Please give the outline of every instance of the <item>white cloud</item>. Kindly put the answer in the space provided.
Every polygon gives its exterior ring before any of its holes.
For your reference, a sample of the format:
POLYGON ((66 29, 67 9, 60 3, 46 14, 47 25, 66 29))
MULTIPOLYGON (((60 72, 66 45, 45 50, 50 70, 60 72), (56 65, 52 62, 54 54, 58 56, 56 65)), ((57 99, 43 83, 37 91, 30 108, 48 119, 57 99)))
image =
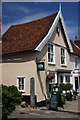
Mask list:
POLYGON ((32 11, 28 9, 21 6, 21 7, 16 8, 16 9, 25 13, 28 13, 32 11))

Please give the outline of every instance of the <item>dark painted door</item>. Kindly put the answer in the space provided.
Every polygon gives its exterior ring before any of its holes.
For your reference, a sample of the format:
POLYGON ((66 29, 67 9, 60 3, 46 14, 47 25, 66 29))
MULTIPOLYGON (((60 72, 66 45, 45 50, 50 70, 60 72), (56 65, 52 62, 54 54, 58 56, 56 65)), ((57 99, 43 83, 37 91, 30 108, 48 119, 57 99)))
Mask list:
POLYGON ((78 86, 78 77, 75 77, 75 89, 77 92, 78 86))

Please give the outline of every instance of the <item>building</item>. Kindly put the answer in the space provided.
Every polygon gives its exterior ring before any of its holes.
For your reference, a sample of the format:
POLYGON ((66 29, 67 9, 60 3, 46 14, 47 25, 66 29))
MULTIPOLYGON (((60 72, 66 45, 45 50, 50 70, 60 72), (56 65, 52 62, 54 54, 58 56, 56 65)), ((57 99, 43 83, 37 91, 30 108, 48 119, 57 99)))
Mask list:
MULTIPOLYGON (((79 46, 78 48, 79 44, 78 45, 77 47, 77 45, 74 43, 78 43, 77 42, 80 43, 80 41, 76 39, 74 42, 71 40, 71 44, 73 48, 73 53, 70 54, 70 64, 72 72, 71 71, 72 81, 71 83, 73 84, 73 89, 80 92, 80 50, 79 46)), ((75 38, 77 38, 76 36, 75 38)))
POLYGON ((40 102, 45 100, 45 96, 48 97, 49 93, 51 90, 55 82, 56 83, 60 84, 61 83, 67 83, 71 82, 71 78, 70 59, 70 53, 74 52, 70 41, 68 37, 63 18, 61 11, 61 7, 60 10, 58 12, 46 17, 27 23, 15 25, 13 25, 6 31, 2 37, 3 42, 2 49, 2 55, 3 59, 2 68, 2 76, 3 78, 2 83, 6 85, 13 85, 17 86, 18 90, 21 91, 23 96, 27 98, 30 98, 31 83, 30 82, 31 78, 34 78, 34 84, 36 99, 37 102, 40 102), (46 85, 46 75, 50 73, 54 73, 55 77, 52 82, 51 81, 47 87, 46 85), (44 65, 44 69, 40 71, 37 68, 37 67, 42 68, 44 65))

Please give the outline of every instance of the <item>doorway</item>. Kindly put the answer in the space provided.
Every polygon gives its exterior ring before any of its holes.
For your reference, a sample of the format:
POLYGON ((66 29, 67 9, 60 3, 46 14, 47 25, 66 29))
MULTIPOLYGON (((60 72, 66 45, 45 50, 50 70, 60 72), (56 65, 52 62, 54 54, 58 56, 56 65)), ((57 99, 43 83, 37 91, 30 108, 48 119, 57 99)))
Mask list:
POLYGON ((77 92, 78 86, 78 77, 75 77, 75 89, 77 92))

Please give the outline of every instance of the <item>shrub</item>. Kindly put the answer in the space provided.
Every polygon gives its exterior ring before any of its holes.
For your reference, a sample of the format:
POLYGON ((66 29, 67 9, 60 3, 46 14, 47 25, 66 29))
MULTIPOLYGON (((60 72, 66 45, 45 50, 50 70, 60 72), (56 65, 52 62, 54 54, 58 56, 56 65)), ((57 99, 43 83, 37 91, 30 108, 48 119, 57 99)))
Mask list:
POLYGON ((62 103, 65 104, 66 100, 66 96, 62 95, 61 97, 62 99, 62 103))
POLYGON ((65 84, 63 83, 62 82, 59 86, 59 92, 62 92, 65 88, 65 84))
POLYGON ((16 88, 13 84, 13 86, 9 86, 9 87, 5 85, 2 85, 2 117, 3 119, 9 117, 7 116, 11 114, 10 113, 15 109, 15 106, 20 104, 22 100, 22 94, 17 90, 17 86, 16 88))
POLYGON ((62 92, 63 90, 68 91, 66 90, 71 90, 73 87, 73 85, 69 83, 66 84, 62 83, 59 85, 59 91, 62 92))

